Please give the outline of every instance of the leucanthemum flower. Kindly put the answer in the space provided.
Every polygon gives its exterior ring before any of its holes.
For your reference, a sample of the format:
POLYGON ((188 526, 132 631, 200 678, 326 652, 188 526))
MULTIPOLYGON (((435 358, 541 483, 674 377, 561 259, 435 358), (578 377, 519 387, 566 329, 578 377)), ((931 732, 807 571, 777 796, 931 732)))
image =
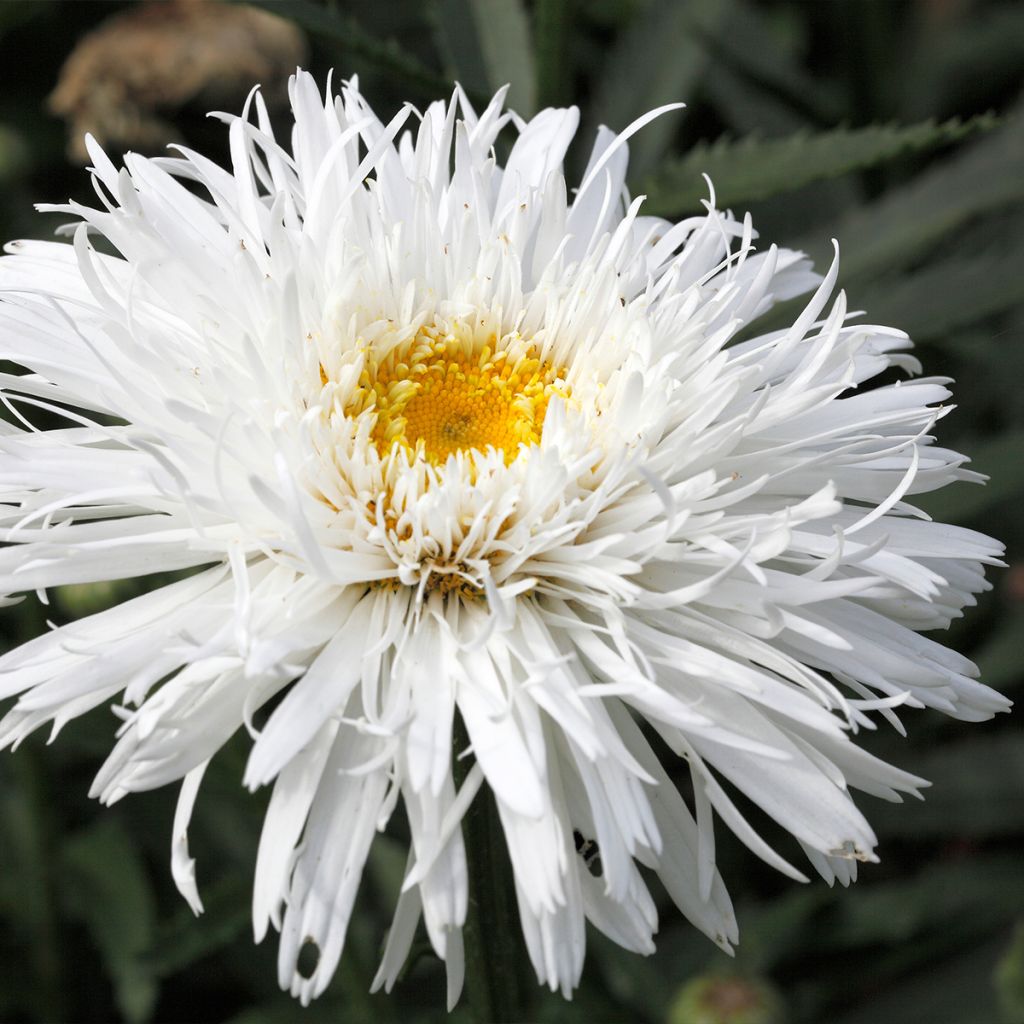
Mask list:
POLYGON ((280 930, 279 983, 305 1002, 323 992, 337 966, 364 863, 375 836, 402 805, 411 835, 408 867, 376 985, 393 986, 421 917, 449 976, 449 1002, 461 989, 469 877, 460 822, 473 801, 493 792, 509 854, 525 943, 539 981, 570 995, 583 967, 586 919, 629 951, 651 953, 658 921, 648 882, 656 874, 681 912, 725 951, 737 940, 737 923, 715 861, 715 815, 760 857, 797 880, 806 875, 762 839, 729 794, 739 792, 792 834, 817 872, 848 884, 877 841, 849 790, 896 801, 925 783, 857 747, 855 734, 906 707, 931 707, 973 722, 1008 707, 963 658, 919 633, 946 627, 973 599, 1002 549, 984 535, 926 520, 906 499, 973 474, 929 436, 950 394, 939 377, 862 388, 886 369, 918 370, 902 332, 849 321, 834 262, 820 279, 800 253, 758 245, 750 222, 714 208, 676 223, 645 216, 624 190, 628 137, 661 109, 617 135, 601 130, 578 188, 567 189, 561 163, 579 122, 576 109, 545 110, 528 122, 504 111, 502 92, 478 115, 463 95, 380 123, 352 82, 335 98, 302 73, 292 81, 290 145, 277 142, 259 93, 229 125, 231 168, 184 149, 164 160, 128 155, 121 170, 90 140, 98 207, 54 206, 79 218, 72 243, 14 242, 0 267, 2 356, 28 372, 3 375, 1 587, 10 596, 67 584, 179 571, 181 579, 39 637, 0 659, 0 697, 19 697, 0 725, 2 746, 111 702, 123 724, 92 790, 103 802, 180 781, 170 865, 178 887, 197 913, 201 906, 186 830, 206 764, 241 727, 252 736, 244 785, 273 787, 256 861, 253 906, 255 938, 280 930), (791 327, 752 338, 748 327, 777 300, 810 293, 791 327), (693 782, 689 807, 650 744, 655 733, 693 782), (493 150, 502 129, 516 134, 504 168, 493 150), (311 942, 319 953, 314 971, 299 971, 299 952, 311 942), (457 717, 470 745, 452 750, 457 717))

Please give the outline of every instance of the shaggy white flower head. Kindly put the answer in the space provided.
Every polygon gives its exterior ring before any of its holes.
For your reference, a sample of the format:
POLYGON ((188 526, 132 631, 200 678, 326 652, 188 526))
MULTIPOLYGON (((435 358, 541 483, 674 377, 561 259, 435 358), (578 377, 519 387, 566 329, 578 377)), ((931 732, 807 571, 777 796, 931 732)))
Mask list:
POLYGON ((496 98, 478 115, 463 96, 380 123, 352 82, 335 98, 302 73, 291 82, 291 146, 277 142, 259 93, 230 125, 230 170, 188 150, 164 160, 128 155, 121 171, 89 140, 99 207, 51 206, 80 218, 73 243, 15 242, 0 266, 2 355, 28 372, 1 377, 11 418, 0 423, 3 593, 189 569, 177 582, 50 632, 0 658, 0 697, 19 697, 0 725, 2 746, 112 701, 123 725, 92 790, 104 802, 180 780, 171 869, 184 898, 201 910, 186 829, 207 761, 243 726, 253 737, 244 784, 273 787, 254 872, 255 938, 280 929, 279 983, 305 1002, 323 992, 337 966, 367 851, 401 802, 412 839, 407 872, 376 984, 393 986, 421 918, 448 971, 450 1004, 461 990, 469 878, 460 820, 483 786, 493 792, 510 857, 525 942, 539 981, 570 995, 583 969, 586 919, 627 950, 651 953, 658 919, 642 866, 657 875, 683 914, 726 951, 738 929, 715 859, 715 814, 755 853, 796 880, 806 876, 762 840, 728 793, 736 789, 792 834, 817 872, 847 885, 877 842, 849 789, 894 801, 926 784, 854 745, 875 712, 899 727, 896 707, 930 707, 973 722, 1008 707, 965 659, 918 633, 946 627, 985 585, 982 566, 996 563, 1002 548, 984 535, 928 521, 905 499, 973 475, 929 436, 950 393, 938 377, 861 388, 883 370, 918 370, 900 331, 849 323, 835 261, 822 280, 799 253, 756 245, 751 223, 714 208, 676 224, 645 216, 624 191, 628 136, 668 108, 651 112, 619 136, 602 129, 579 187, 568 190, 560 170, 579 112, 547 109, 525 124, 496 98), (734 342, 773 302, 807 292, 810 298, 789 329, 734 342), (692 811, 650 746, 655 733, 692 778, 692 811), (452 776, 456 714, 470 739, 461 787, 452 776), (299 951, 311 941, 320 951, 315 971, 299 971, 299 951), (501 130, 516 134, 504 168, 493 154, 501 130))

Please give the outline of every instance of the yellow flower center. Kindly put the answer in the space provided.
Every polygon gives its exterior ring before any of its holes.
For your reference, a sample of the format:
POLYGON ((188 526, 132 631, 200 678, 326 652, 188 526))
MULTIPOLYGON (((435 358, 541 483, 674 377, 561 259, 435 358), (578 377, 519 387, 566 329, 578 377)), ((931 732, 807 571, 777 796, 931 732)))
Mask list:
POLYGON ((431 326, 422 328, 412 342, 379 358, 368 349, 359 385, 345 412, 354 416, 372 408, 377 414, 372 436, 381 455, 391 454, 396 445, 413 456, 421 455, 434 465, 441 464, 458 451, 500 451, 508 465, 518 454, 521 446, 539 443, 549 399, 554 395, 568 399, 570 391, 561 371, 539 358, 534 347, 515 333, 498 340, 493 332, 481 340, 469 332, 431 326))

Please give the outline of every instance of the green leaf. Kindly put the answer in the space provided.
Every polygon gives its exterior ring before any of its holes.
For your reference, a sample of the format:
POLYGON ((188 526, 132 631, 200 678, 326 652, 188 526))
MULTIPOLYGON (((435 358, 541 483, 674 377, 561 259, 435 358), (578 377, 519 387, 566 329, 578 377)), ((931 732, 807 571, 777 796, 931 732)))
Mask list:
POLYGON ((718 205, 725 207, 760 200, 798 189, 814 182, 879 165, 912 152, 919 152, 960 140, 976 132, 991 129, 997 122, 993 115, 983 115, 964 122, 956 118, 939 125, 932 120, 909 126, 880 125, 854 129, 844 127, 816 134, 803 132, 781 139, 746 138, 738 141, 722 139, 710 145, 701 144, 677 161, 672 162, 646 183, 647 213, 670 214, 698 208, 708 192, 702 174, 708 174, 714 185, 718 205))
POLYGON ((807 49, 809 25, 794 11, 778 8, 769 11, 755 6, 746 0, 734 0, 734 9, 726 24, 708 42, 713 58, 707 68, 706 83, 709 97, 731 127, 744 134, 757 128, 770 136, 792 131, 811 122, 821 125, 834 124, 842 118, 841 91, 836 80, 818 75, 813 77, 804 66, 803 55, 807 49))
POLYGON ((511 85, 508 97, 509 106, 525 117, 531 116, 536 110, 536 81, 533 50, 529 21, 521 0, 469 0, 482 54, 487 68, 490 90, 494 91, 507 83, 511 85))
POLYGON ((504 85, 509 84, 508 105, 525 117, 532 115, 536 106, 536 82, 533 53, 528 18, 520 0, 440 0, 432 10, 436 28, 436 41, 452 76, 466 89, 488 96, 504 85))
MULTIPOLYGON (((869 817, 878 834, 887 838, 902 837, 928 839, 983 839, 1017 836, 1024 833, 1024 737, 1013 730, 989 735, 974 735, 917 755, 913 762, 902 765, 932 782, 923 802, 911 801, 902 805, 876 804, 870 808, 869 817)), ((1009 624, 1017 627, 1016 639, 1018 656, 1024 616, 1010 618, 1009 624)), ((988 683, 997 683, 983 672, 982 679, 988 683)))
POLYGON ((534 8, 537 106, 541 107, 565 105, 570 101, 569 96, 573 73, 573 49, 569 46, 570 30, 570 19, 572 0, 536 0, 534 8))
POLYGON ((86 829, 72 837, 62 851, 64 901, 69 914, 81 920, 89 932, 114 985, 116 1002, 128 1022, 143 1022, 150 1018, 157 995, 157 980, 143 957, 154 937, 155 909, 150 884, 136 843, 115 815, 107 813, 86 829))
POLYGON ((30 1007, 40 1019, 64 1019, 66 1006, 58 944, 57 917, 53 888, 54 859, 52 853, 52 838, 57 810, 36 752, 29 747, 0 767, 0 903, 6 936, 11 938, 19 951, 20 985, 24 990, 25 1008, 30 1007))
POLYGON ((203 887, 204 915, 198 919, 184 903, 168 922, 161 926, 143 958, 145 965, 156 976, 165 977, 189 967, 202 958, 234 942, 247 931, 251 918, 251 886, 247 880, 238 876, 228 876, 203 887))
POLYGON ((1024 496, 1024 460, 1020 459, 1024 447, 1024 430, 1018 429, 984 440, 964 444, 964 450, 971 453, 971 469, 990 476, 984 486, 973 483, 958 483, 917 499, 922 508, 938 520, 965 523, 974 521, 997 505, 1024 496))
POLYGON ((974 656, 982 681, 996 689, 1003 689, 1020 684, 1024 676, 1024 668, 1020 655, 1020 640, 1024 633, 1024 608, 1019 603, 1006 610, 986 641, 974 656))
POLYGON ((742 940, 737 952, 737 962, 745 971, 766 975, 776 967, 781 959, 799 947, 806 936, 816 931, 816 920, 831 900, 832 892, 823 886, 812 885, 804 887, 791 887, 780 892, 773 899, 738 907, 738 917, 742 922, 742 940))
MULTIPOLYGON (((339 43, 352 54, 362 58, 399 79, 414 85, 438 98, 448 97, 452 90, 452 81, 423 64, 419 59, 392 39, 382 40, 367 30, 356 17, 341 13, 337 8, 323 6, 310 0, 246 0, 251 4, 263 8, 294 22, 312 35, 339 43)), ((474 102, 480 102, 482 96, 470 94, 474 102)))
POLYGON ((936 26, 922 34, 908 60, 914 72, 904 77, 901 107, 904 116, 914 118, 945 109, 950 111, 976 109, 1002 93, 1009 94, 1019 88, 1021 64, 1021 42, 1024 37, 1024 6, 1003 4, 950 11, 956 23, 936 26))
MULTIPOLYGON (((967 858, 962 853, 948 860, 937 860, 885 882, 874 882, 869 872, 853 889, 833 891, 833 910, 817 920, 807 951, 820 961, 803 996, 819 1005, 801 1019, 837 1023, 848 1007, 856 1007, 842 1024, 917 1020, 953 1024, 993 1020, 990 982, 992 965, 1005 940, 998 938, 1024 905, 1019 860, 1011 855, 977 855, 967 858), (962 965, 964 977, 983 978, 973 991, 978 1001, 978 1017, 962 1017, 965 1003, 939 998, 922 991, 921 981, 929 975, 936 986, 947 983, 946 972, 958 976, 962 965), (985 954, 969 966, 960 964, 960 952, 982 946, 985 954), (905 1013, 912 992, 921 999, 920 1012, 905 1013), (847 964, 855 960, 863 969, 851 977, 847 964), (942 972, 936 974, 936 965, 945 959, 942 972)), ((791 956, 800 957, 799 948, 791 949, 791 956)))
POLYGON ((1015 307, 1024 300, 1024 279, 1018 259, 1009 258, 1004 248, 994 248, 978 254, 958 255, 900 277, 887 276, 856 290, 855 307, 865 310, 871 323, 882 323, 907 331, 916 342, 936 341, 956 350, 959 340, 953 333, 986 317, 1015 307))
POLYGON ((750 80, 726 62, 711 61, 702 82, 702 88, 707 100, 728 126, 732 135, 750 135, 776 137, 789 135, 807 129, 808 118, 773 92, 750 80))
POLYGON ((82 618, 110 608, 119 603, 135 597, 141 592, 138 580, 103 580, 84 584, 70 584, 53 588, 51 596, 61 611, 70 618, 82 618))
POLYGON ((0 125, 0 181, 7 181, 26 170, 29 163, 29 157, 27 148, 22 138, 12 129, 0 125))
MULTIPOLYGON (((624 33, 595 77, 595 94, 591 105, 592 129, 603 123, 617 132, 652 108, 668 103, 692 101, 695 86, 706 64, 708 57, 701 30, 711 31, 728 17, 732 4, 721 0, 651 0, 624 33)), ((649 124, 630 140, 630 172, 633 179, 641 179, 657 163, 678 127, 678 115, 666 115, 649 124)))
POLYGON ((1024 923, 1018 923, 1012 943, 996 967, 995 982, 1003 1024, 1024 1024, 1024 923))
POLYGON ((969 860, 960 859, 932 862, 911 876, 863 886, 839 894, 839 917, 828 930, 827 948, 852 949, 879 943, 904 943, 908 962, 928 957, 936 948, 951 951, 1000 927, 1024 910, 1024 888, 1020 886, 1021 868, 1019 858, 1006 855, 977 855, 969 860), (933 948, 925 949, 924 938, 933 948), (912 942, 920 938, 915 950, 912 942))
MULTIPOLYGON (((935 250, 946 237, 982 215, 1020 202, 1024 197, 1024 114, 1019 109, 1000 129, 926 171, 902 187, 890 190, 880 200, 852 210, 850 214, 829 228, 830 234, 839 239, 843 253, 843 281, 884 276, 935 250)), ((816 259, 828 259, 829 249, 826 233, 817 230, 812 237, 795 242, 795 247, 811 253, 816 259)))
MULTIPOLYGON (((967 951, 938 962, 933 961, 901 984, 875 985, 875 995, 856 1004, 853 1010, 840 1016, 828 1015, 829 1024, 886 1024, 926 1022, 930 1024, 976 1024, 995 1020, 996 1007, 991 984, 992 967, 999 948, 994 942, 978 948, 967 947, 967 951)), ((842 1005, 848 1005, 851 1000, 848 989, 842 1005)))

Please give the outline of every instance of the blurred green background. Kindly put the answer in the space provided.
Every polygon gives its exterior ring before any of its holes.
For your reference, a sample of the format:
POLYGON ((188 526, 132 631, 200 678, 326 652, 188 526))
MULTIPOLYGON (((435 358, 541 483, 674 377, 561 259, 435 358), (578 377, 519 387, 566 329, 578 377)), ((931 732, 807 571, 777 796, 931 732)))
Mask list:
MULTIPOLYGON (((708 172, 722 206, 751 211, 762 238, 807 250, 822 264, 837 236, 852 308, 912 334, 927 373, 954 376, 959 410, 940 425, 941 443, 970 453, 989 486, 958 485, 926 501, 931 513, 1005 539, 1010 569, 993 573, 994 588, 947 639, 980 664, 985 681, 1017 697, 1024 630, 1024 568, 1020 509, 1024 483, 1024 5, 1008 0, 806 0, 403 0, 321 3, 293 0, 259 5, 287 18, 305 36, 306 64, 320 76, 359 74, 363 90, 385 116, 407 99, 419 106, 447 93, 457 77, 477 99, 511 80, 511 102, 524 116, 547 104, 580 104, 585 128, 569 171, 578 175, 597 124, 619 128, 653 105, 683 98, 688 109, 654 123, 632 142, 631 189, 668 217, 699 210, 708 172)), ((848 892, 817 881, 802 887, 775 875, 720 829, 719 858, 739 914, 742 944, 734 962, 720 954, 664 901, 657 955, 646 960, 624 953, 592 932, 582 986, 571 1005, 530 985, 528 1020, 694 1024, 1022 1024, 1024 1016, 1024 739, 1013 717, 971 727, 920 711, 908 714, 909 740, 883 727, 865 745, 935 783, 925 802, 895 807, 864 797, 860 802, 880 834, 882 859, 848 892)), ((208 771, 190 832, 206 914, 196 921, 171 886, 168 861, 174 792, 144 793, 106 811, 85 799, 89 783, 110 745, 117 720, 103 710, 69 726, 52 748, 39 736, 0 760, 0 1022, 21 1022, 423 1022, 443 1019, 443 974, 430 954, 418 957, 392 997, 367 995, 405 858, 400 827, 376 842, 341 967, 328 993, 305 1012, 276 990, 275 940, 253 947, 249 923, 251 873, 265 798, 239 787, 248 741, 238 736, 208 771)), ((0 235, 44 237, 62 220, 33 213, 32 202, 94 199, 86 172, 69 162, 65 126, 47 104, 65 58, 98 26, 119 15, 79 53, 78 78, 54 104, 106 137, 110 150, 143 149, 172 134, 225 161, 226 135, 202 114, 210 106, 238 110, 254 74, 279 77, 303 46, 296 31, 262 24, 249 45, 221 51, 187 82, 174 63, 215 37, 216 4, 163 3, 159 17, 138 3, 0 2, 0 235)), ((1 617, 5 646, 125 596, 132 584, 56 590, 47 609, 32 599, 1 617)))

